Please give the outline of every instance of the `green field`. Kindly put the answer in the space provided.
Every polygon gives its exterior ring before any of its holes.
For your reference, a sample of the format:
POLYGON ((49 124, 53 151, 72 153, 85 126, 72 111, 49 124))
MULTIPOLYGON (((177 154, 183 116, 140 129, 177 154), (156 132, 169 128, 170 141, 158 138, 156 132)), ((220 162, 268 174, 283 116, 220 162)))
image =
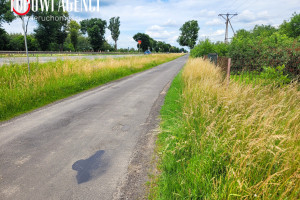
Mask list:
POLYGON ((58 100, 80 92, 126 76, 135 73, 145 70, 166 62, 170 61, 183 55, 184 54, 162 54, 160 55, 136 56, 120 58, 110 58, 90 60, 83 59, 79 60, 69 60, 52 62, 39 64, 40 63, 32 63, 30 76, 28 73, 26 64, 21 64, 3 65, 0 69, 0 121, 6 120, 58 100))
POLYGON ((299 83, 293 83, 279 87, 275 84, 246 84, 233 80, 228 87, 223 81, 223 76, 220 70, 210 63, 200 59, 190 59, 182 72, 175 78, 167 95, 161 111, 162 120, 161 125, 161 132, 157 139, 159 160, 158 167, 159 175, 152 179, 149 199, 275 199, 300 199, 300 159, 299 155, 300 149, 299 133, 300 127, 300 100, 299 83))
MULTIPOLYGON (((64 54, 56 53, 52 53, 54 54, 49 53, 45 54, 39 53, 29 53, 28 56, 31 57, 56 57, 73 56, 99 56, 116 55, 122 55, 139 54, 134 52, 126 53, 106 53, 102 53, 100 54, 96 52, 94 54, 93 52, 89 53, 82 53, 78 52, 80 53, 62 53, 64 54)), ((21 57, 27 57, 27 55, 25 54, 0 54, 0 58, 4 58, 21 57)))

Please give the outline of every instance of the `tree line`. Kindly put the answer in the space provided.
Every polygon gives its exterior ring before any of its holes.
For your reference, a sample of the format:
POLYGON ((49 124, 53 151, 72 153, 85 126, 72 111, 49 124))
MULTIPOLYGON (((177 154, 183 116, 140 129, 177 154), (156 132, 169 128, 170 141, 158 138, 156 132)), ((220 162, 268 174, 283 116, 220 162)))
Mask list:
POLYGON ((212 42, 208 39, 202 40, 191 50, 191 57, 201 57, 210 53, 218 53, 219 56, 226 56, 232 58, 232 69, 241 70, 249 70, 262 71, 264 67, 273 67, 284 66, 286 73, 300 75, 300 69, 300 14, 294 13, 288 22, 285 20, 278 28, 268 25, 256 25, 253 29, 248 31, 244 29, 239 30, 228 45, 222 42, 212 42))
MULTIPOLYGON (((116 43, 120 34, 120 22, 119 17, 115 17, 111 18, 108 27, 106 21, 99 18, 95 18, 83 20, 79 23, 74 20, 69 20, 69 14, 60 9, 59 11, 49 12, 39 10, 35 12, 30 11, 26 16, 27 20, 32 19, 36 20, 38 26, 34 29, 34 33, 27 35, 28 45, 28 50, 33 51, 41 50, 44 51, 80 51, 114 51, 117 47, 116 43), (114 46, 108 43, 104 36, 106 31, 107 27, 111 32, 112 37, 115 42, 114 46)), ((5 0, 0 2, 0 50, 10 50, 21 51, 25 49, 24 44, 24 39, 22 34, 9 34, 2 28, 2 24, 5 22, 9 23, 18 18, 10 10, 10 0, 5 0)), ((55 0, 54 3, 55 11, 59 4, 59 0, 55 0)), ((26 26, 27 29, 28 22, 26 26)))
MULTIPOLYGON (((59 0, 54 0, 54 9, 59 11, 49 12, 39 10, 35 12, 30 11, 26 16, 27 19, 34 19, 37 23, 37 28, 34 29, 34 33, 27 34, 28 51, 92 51, 96 52, 101 51, 114 51, 129 52, 137 51, 133 48, 129 49, 118 49, 117 44, 120 34, 120 17, 112 17, 108 22, 99 18, 86 19, 79 22, 79 23, 69 18, 69 13, 57 8, 59 7, 59 0), (111 36, 114 41, 113 45, 109 44, 105 37, 106 28, 110 30, 111 36), (49 20, 49 15, 52 18, 49 20)), ((0 3, 0 50, 25 51, 23 34, 19 33, 8 34, 2 27, 3 22, 9 23, 18 18, 10 10, 10 0, 2 0, 0 3)), ((184 48, 180 49, 164 42, 155 40, 148 35, 143 33, 139 33, 134 36, 135 41, 142 40, 141 49, 144 51, 149 50, 157 52, 185 52, 184 48)))
POLYGON ((138 33, 134 35, 133 38, 136 42, 141 41, 141 45, 137 44, 137 48, 139 48, 143 51, 149 50, 155 52, 169 52, 174 53, 185 52, 187 51, 183 48, 179 48, 171 45, 162 41, 158 41, 152 38, 147 34, 143 33, 138 33))

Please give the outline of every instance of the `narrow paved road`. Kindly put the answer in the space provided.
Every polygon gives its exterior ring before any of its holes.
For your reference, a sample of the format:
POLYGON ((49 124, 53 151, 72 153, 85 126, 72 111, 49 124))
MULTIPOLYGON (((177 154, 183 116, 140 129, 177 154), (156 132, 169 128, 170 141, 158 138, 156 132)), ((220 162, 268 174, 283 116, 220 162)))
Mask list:
MULTIPOLYGON (((75 56, 77 55, 71 56, 56 56, 56 55, 44 57, 29 57, 30 62, 37 62, 42 63, 55 61, 59 59, 64 60, 73 59, 71 60, 78 59, 89 59, 94 60, 92 59, 107 58, 128 57, 129 56, 138 56, 138 54, 134 54, 130 55, 131 54, 127 55, 93 55, 75 56)), ((4 64, 19 63, 27 63, 27 57, 3 57, 1 58, 0 59, 0 66, 4 64)), ((141 55, 143 55, 142 53, 141 55)))
POLYGON ((123 187, 129 167, 130 161, 137 151, 137 142, 149 132, 149 125, 147 120, 154 117, 152 109, 158 98, 162 98, 164 89, 184 65, 187 59, 187 55, 178 59, 132 76, 83 93, 51 105, 29 114, 0 125, 0 200, 10 199, 15 200, 24 199, 28 200, 55 199, 95 199, 108 200, 120 198, 118 189, 123 187))

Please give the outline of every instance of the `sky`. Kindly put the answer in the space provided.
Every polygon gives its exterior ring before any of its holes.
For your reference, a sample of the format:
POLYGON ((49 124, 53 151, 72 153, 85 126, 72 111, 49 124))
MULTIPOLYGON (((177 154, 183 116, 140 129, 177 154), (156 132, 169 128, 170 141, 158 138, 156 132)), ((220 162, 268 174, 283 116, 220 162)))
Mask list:
MULTIPOLYGON (((277 27, 285 20, 289 20, 294 12, 300 13, 300 0, 100 0, 100 10, 97 12, 70 12, 70 17, 78 22, 84 19, 91 18, 101 18, 108 22, 111 17, 119 16, 121 23, 120 29, 121 33, 118 42, 118 48, 136 48, 136 43, 132 38, 137 32, 145 33, 156 40, 165 42, 175 46, 180 47, 176 41, 180 33, 179 29, 186 21, 193 20, 197 20, 200 28, 198 40, 202 40, 208 38, 212 41, 224 41, 225 33, 225 20, 217 14, 235 13, 239 14, 232 18, 231 22, 235 31, 241 29, 251 30, 257 24, 271 25, 277 27)), ((22 33, 21 20, 17 19, 11 23, 2 25, 8 33, 22 33)), ((30 20, 28 30, 30 34, 38 26, 34 20, 30 20)), ((110 32, 107 28, 105 36, 109 43, 114 44, 110 34, 110 32)), ((233 32, 229 29, 229 37, 233 37, 233 32)), ((97 0, 93 0, 96 5, 97 0)), ((70 2, 75 0, 69 0, 70 2)))

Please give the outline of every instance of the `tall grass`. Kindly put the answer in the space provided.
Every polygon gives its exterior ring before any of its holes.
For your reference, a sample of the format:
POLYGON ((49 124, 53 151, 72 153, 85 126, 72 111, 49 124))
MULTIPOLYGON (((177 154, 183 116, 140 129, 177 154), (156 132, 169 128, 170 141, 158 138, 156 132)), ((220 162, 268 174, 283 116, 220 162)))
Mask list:
POLYGON ((232 82, 228 87, 223 82, 223 77, 220 70, 210 63, 199 58, 189 60, 181 75, 176 78, 171 87, 161 112, 162 116, 161 132, 158 142, 161 159, 159 166, 161 173, 156 182, 150 197, 154 199, 300 199, 300 144, 299 140, 300 122, 300 94, 297 83, 291 84, 281 88, 270 85, 249 85, 232 82))
POLYGON ((5 120, 20 114, 31 110, 68 96, 82 91, 137 72, 145 70, 176 58, 183 54, 166 54, 164 55, 158 55, 138 56, 119 58, 110 58, 90 60, 69 60, 52 62, 40 64, 36 63, 31 63, 31 75, 28 74, 26 64, 5 65, 0 68, 0 121, 5 120))

